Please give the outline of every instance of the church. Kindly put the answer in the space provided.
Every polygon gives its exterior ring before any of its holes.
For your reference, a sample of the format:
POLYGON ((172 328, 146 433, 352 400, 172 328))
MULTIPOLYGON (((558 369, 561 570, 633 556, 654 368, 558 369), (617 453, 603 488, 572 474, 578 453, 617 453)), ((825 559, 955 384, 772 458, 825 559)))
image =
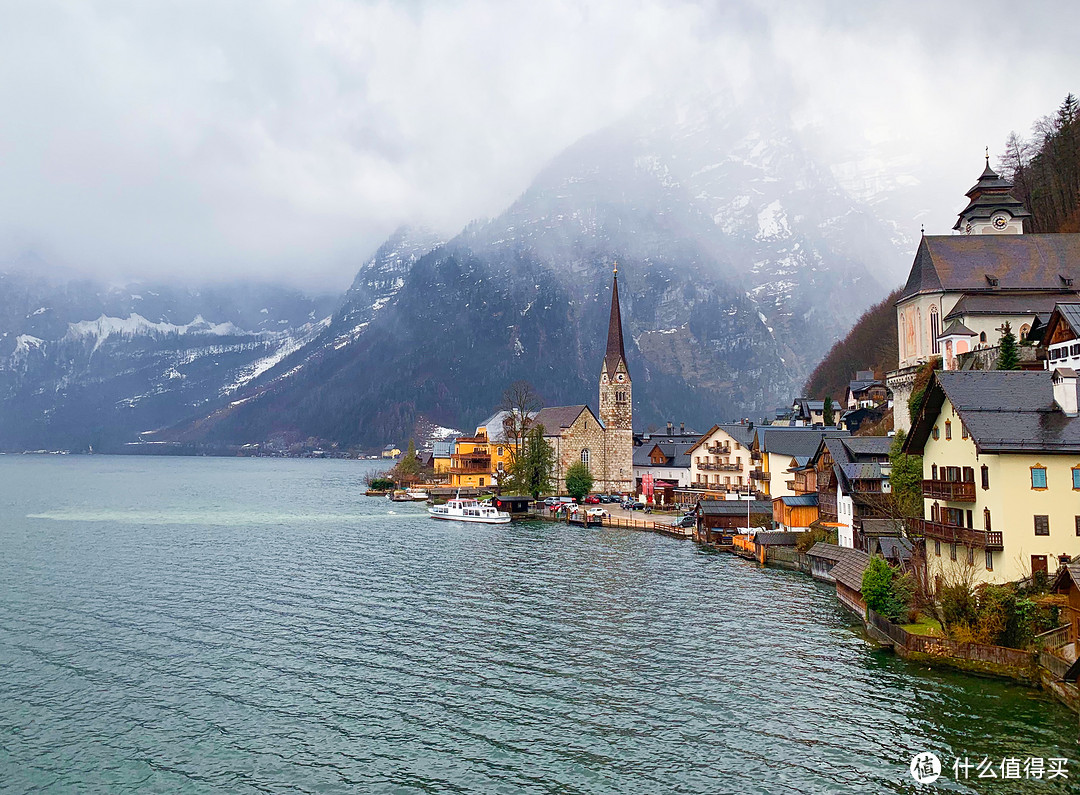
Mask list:
POLYGON ((985 169, 966 195, 968 202, 953 227, 958 235, 922 236, 906 284, 896 304, 899 351, 898 368, 887 375, 887 383, 894 396, 894 422, 897 429, 909 430, 908 405, 916 373, 930 358, 940 356, 947 360, 946 367, 961 353, 997 345, 1006 321, 1020 339, 1024 339, 1036 315, 1046 320, 1058 302, 1072 302, 1080 299, 1080 234, 1024 234, 1024 219, 1030 215, 1021 202, 1011 195, 1013 185, 992 170, 987 154, 985 169))
MULTIPOLYGON (((530 423, 543 425, 546 439, 555 453, 551 487, 557 492, 564 492, 566 472, 577 460, 587 465, 594 479, 593 492, 630 495, 634 490, 633 460, 632 383, 625 355, 616 267, 613 272, 611 304, 605 353, 599 375, 598 411, 594 412, 587 404, 545 407, 530 415, 530 423)), ((456 439, 450 470, 452 486, 478 486, 497 485, 508 462, 511 444, 504 429, 505 411, 499 411, 477 427, 475 436, 456 439)))

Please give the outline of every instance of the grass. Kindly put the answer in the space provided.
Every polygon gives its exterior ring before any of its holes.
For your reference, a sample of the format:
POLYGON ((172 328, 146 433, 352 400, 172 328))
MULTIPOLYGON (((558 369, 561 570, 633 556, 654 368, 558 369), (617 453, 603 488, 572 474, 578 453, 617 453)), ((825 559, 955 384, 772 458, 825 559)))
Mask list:
POLYGON ((910 624, 902 625, 902 628, 911 634, 944 637, 945 634, 939 622, 930 616, 921 614, 916 622, 910 624))

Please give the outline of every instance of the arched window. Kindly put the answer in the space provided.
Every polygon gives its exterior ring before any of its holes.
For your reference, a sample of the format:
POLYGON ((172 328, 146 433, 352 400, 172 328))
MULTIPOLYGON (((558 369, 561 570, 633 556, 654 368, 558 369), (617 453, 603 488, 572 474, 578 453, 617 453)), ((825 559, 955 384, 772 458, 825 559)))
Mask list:
POLYGON ((938 309, 935 305, 930 308, 930 320, 931 348, 933 353, 939 353, 939 344, 938 337, 940 333, 940 326, 938 309))
POLYGON ((1025 341, 1030 331, 1030 324, 1025 323, 1020 327, 1019 337, 1020 341, 1025 341))
POLYGON ((582 450, 580 458, 582 463, 588 466, 590 462, 590 452, 587 448, 582 450))
POLYGON ((987 337, 985 331, 982 332, 980 332, 979 339, 979 340, 981 344, 985 344, 987 340, 987 337))

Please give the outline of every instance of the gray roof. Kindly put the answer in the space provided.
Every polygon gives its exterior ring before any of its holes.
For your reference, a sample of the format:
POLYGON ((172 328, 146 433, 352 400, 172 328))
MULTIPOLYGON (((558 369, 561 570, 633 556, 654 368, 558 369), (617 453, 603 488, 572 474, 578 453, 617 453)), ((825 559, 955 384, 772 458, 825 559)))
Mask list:
POLYGON ((878 463, 847 463, 838 465, 842 471, 846 479, 851 480, 868 480, 881 479, 885 477, 878 463))
POLYGON ((805 506, 816 506, 818 503, 818 493, 797 495, 791 495, 775 498, 781 500, 786 505, 790 507, 805 506))
MULTIPOLYGON (((477 427, 485 427, 487 432, 487 437, 490 441, 497 442, 503 442, 507 441, 507 436, 504 423, 510 412, 505 410, 500 410, 484 421, 477 427)), ((535 413, 530 413, 530 416, 535 416, 535 413)))
POLYGON ((937 420, 946 395, 953 405, 980 452, 1017 452, 1021 451, 1080 452, 1080 417, 1067 417, 1056 405, 1053 398, 1052 372, 1048 371, 936 371, 923 406, 905 445, 906 449, 920 453, 937 420))
POLYGON ((777 532, 769 531, 767 532, 759 532, 754 535, 755 544, 761 546, 795 546, 800 534, 792 532, 777 532))
POLYGON ((841 557, 832 568, 830 573, 837 582, 852 590, 861 592, 862 577, 871 557, 860 550, 841 547, 841 557))
POLYGON ((848 432, 835 429, 784 427, 776 428, 769 427, 759 429, 758 434, 761 451, 794 457, 805 456, 812 456, 816 451, 823 437, 834 437, 847 436, 848 432))
POLYGON ((814 557, 836 562, 842 558, 844 548, 824 542, 817 542, 807 553, 809 557, 814 557))
POLYGON ((970 329, 957 319, 952 321, 941 333, 938 338, 942 338, 952 336, 977 336, 975 332, 970 329))
POLYGON ((863 518, 861 522, 863 533, 868 536, 880 536, 897 535, 903 532, 904 526, 904 520, 892 518, 863 518))
MULTIPOLYGON (((561 429, 570 427, 583 411, 590 411, 585 403, 571 406, 547 407, 540 410, 533 418, 533 423, 543 425, 547 436, 558 436, 561 429)), ((603 424, 596 420, 602 426, 603 424)))
MULTIPOLYGON (((746 516, 747 510, 747 500, 700 500, 698 505, 703 515, 728 516, 746 516)), ((771 502, 763 500, 751 500, 750 505, 750 512, 758 514, 772 514, 771 502)))
POLYGON ((449 441, 438 441, 433 443, 433 456, 439 458, 445 458, 450 456, 452 449, 453 442, 449 441))
POLYGON ((864 455, 889 455, 894 438, 885 436, 850 436, 842 438, 843 445, 857 458, 864 455))
POLYGON ((1034 290, 1064 293, 1073 292, 1064 288, 1060 277, 1074 278, 1080 286, 1080 234, 1052 234, 926 236, 922 238, 900 300, 925 292, 983 292, 991 289, 986 276, 994 276, 999 280, 995 290, 1034 290))
POLYGON ((695 443, 691 441, 683 441, 675 442, 666 441, 648 442, 635 448, 633 452, 633 466, 638 467, 662 466, 670 468, 689 468, 691 464, 691 456, 687 453, 695 443), (657 446, 668 460, 663 464, 653 464, 650 455, 657 446))
POLYGON ((1060 299, 1069 295, 1059 293, 1014 294, 989 292, 963 295, 945 317, 946 321, 966 316, 989 315, 1010 315, 1033 316, 1037 314, 1048 315, 1060 299))
POLYGON ((878 538, 878 544, 880 548, 882 556, 890 560, 910 561, 914 547, 910 539, 886 536, 878 538))
POLYGON ((736 423, 725 423, 717 426, 726 432, 736 441, 745 447, 751 446, 753 442, 755 427, 753 424, 736 423))

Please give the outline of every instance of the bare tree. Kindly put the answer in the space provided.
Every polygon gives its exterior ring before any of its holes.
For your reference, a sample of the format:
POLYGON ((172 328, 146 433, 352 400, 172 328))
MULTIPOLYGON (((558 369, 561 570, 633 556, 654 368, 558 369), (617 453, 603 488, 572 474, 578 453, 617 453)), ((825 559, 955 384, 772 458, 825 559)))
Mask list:
MULTIPOLYGON (((499 410, 505 412, 503 423, 503 431, 508 445, 509 465, 506 480, 511 489, 520 489, 521 485, 517 476, 519 460, 525 448, 525 441, 533 418, 542 407, 542 400, 530 382, 523 380, 513 382, 504 392, 499 410)), ((500 486, 504 485, 501 477, 500 486)))

